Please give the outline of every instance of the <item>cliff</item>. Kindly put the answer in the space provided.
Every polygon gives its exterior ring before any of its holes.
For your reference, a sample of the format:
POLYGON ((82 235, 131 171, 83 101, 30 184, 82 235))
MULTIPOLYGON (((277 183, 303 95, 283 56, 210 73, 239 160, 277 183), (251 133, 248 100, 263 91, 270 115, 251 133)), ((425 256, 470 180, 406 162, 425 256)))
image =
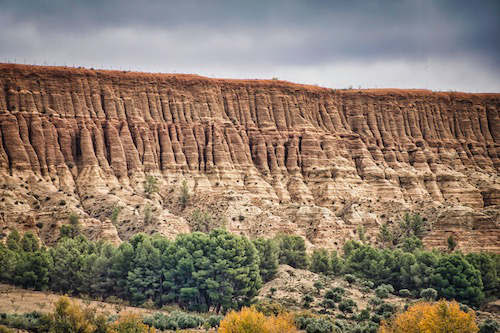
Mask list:
POLYGON ((193 229, 192 212, 198 208, 208 211, 230 230, 251 235, 271 236, 278 232, 292 232, 303 235, 311 246, 340 247, 347 238, 355 238, 362 225, 368 240, 375 242, 380 223, 397 220, 405 211, 420 212, 432 225, 424 240, 428 246, 445 247, 448 235, 453 234, 461 249, 500 251, 500 94, 440 93, 422 90, 335 90, 271 80, 219 80, 190 75, 155 74, 2 64, 0 69, 0 225, 5 235, 9 228, 33 229, 48 243, 56 237, 59 224, 66 223, 70 212, 78 213, 89 237, 109 239, 118 242, 138 231, 159 232, 170 236, 193 229), (178 201, 181 184, 185 179, 192 197, 189 205, 183 210, 178 201), (159 181, 159 191, 150 195, 144 191, 144 178, 153 174, 159 181), (114 209, 118 218, 110 219, 114 209))

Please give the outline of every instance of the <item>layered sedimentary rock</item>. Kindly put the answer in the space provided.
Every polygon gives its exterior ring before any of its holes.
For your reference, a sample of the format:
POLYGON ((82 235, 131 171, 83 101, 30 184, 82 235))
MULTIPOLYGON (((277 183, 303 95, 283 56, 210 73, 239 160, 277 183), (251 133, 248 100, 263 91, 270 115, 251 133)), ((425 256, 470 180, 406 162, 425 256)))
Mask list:
POLYGON ((111 239, 116 242, 138 231, 157 232, 172 235, 191 230, 190 215, 193 208, 205 209, 217 216, 225 216, 227 229, 247 234, 271 236, 278 232, 294 232, 306 237, 309 245, 339 247, 363 226, 369 239, 374 241, 380 223, 396 220, 405 211, 419 212, 429 220, 431 227, 424 241, 430 246, 446 246, 446 238, 453 234, 462 249, 500 251, 500 117, 500 94, 439 93, 421 90, 334 90, 275 81, 210 79, 191 75, 152 74, 0 64, 0 222, 5 230, 14 226, 37 230, 43 239, 50 240, 71 211, 78 214, 91 237, 111 239), (190 205, 184 209, 178 205, 180 184, 185 180, 192 196, 190 205), (154 175, 159 181, 159 193, 146 194, 143 186, 146 175, 154 175), (119 211, 118 218, 111 219, 113 209, 119 211))

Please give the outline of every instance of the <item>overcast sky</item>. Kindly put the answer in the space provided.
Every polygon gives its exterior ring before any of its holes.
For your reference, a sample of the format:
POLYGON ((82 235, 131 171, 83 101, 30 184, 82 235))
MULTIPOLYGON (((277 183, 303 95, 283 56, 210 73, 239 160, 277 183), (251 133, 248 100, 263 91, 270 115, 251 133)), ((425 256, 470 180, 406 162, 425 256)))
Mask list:
POLYGON ((385 87, 494 92, 500 92, 500 1, 421 0, 351 1, 289 0, 278 1, 266 0, 225 1, 221 0, 150 0, 91 0, 79 1, 61 0, 15 1, 0 0, 0 62, 36 63, 160 72, 193 73, 212 77, 243 78, 278 78, 296 82, 314 84, 335 88, 356 87, 368 88, 385 87))

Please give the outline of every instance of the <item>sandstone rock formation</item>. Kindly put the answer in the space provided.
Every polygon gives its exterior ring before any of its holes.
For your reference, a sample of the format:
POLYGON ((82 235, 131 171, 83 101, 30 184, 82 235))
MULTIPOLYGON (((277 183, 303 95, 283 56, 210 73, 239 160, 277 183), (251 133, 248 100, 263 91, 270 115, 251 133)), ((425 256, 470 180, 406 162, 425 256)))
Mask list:
POLYGON ((0 224, 6 234, 11 227, 36 230, 45 241, 53 240, 61 223, 66 223, 70 211, 79 214, 89 236, 118 242, 137 231, 158 232, 171 236, 191 230, 187 219, 194 206, 207 209, 217 216, 225 216, 227 229, 247 234, 271 236, 278 232, 295 232, 307 238, 309 245, 340 247, 347 238, 355 238, 359 226, 363 226, 372 242, 382 221, 396 220, 405 211, 421 212, 433 225, 425 240, 428 246, 445 247, 447 235, 454 234, 461 249, 500 251, 500 94, 439 93, 422 90, 335 90, 276 81, 210 79, 192 75, 155 74, 2 64, 0 68, 0 224), (178 193, 182 180, 187 180, 193 199, 190 207, 182 210, 178 205, 178 193), (143 184, 146 174, 159 178, 160 191, 150 196, 145 194, 143 184), (110 222, 111 211, 120 208, 119 219, 110 222))

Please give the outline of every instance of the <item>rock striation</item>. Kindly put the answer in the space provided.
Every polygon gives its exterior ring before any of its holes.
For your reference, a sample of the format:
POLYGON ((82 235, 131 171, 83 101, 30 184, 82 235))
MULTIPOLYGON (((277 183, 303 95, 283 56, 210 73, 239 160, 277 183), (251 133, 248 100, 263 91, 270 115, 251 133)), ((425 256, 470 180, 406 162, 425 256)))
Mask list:
POLYGON ((432 227, 424 240, 428 246, 445 247, 448 235, 454 235, 461 249, 500 251, 500 94, 445 93, 422 90, 334 90, 279 81, 210 79, 193 75, 174 75, 2 64, 0 71, 0 225, 5 233, 12 227, 36 230, 45 241, 54 240, 59 224, 66 223, 69 212, 78 213, 90 236, 118 242, 137 231, 156 232, 172 235, 190 230, 189 209, 182 209, 176 204, 181 183, 185 179, 193 196, 192 204, 227 217, 227 228, 240 233, 270 236, 278 232, 296 232, 307 238, 309 244, 339 248, 346 238, 354 238, 361 225, 373 243, 380 223, 396 220, 405 211, 419 212, 431 222, 432 227), (143 182, 147 174, 159 179, 160 191, 151 195, 144 192, 143 182), (111 219, 113 209, 119 210, 119 219, 111 219))

